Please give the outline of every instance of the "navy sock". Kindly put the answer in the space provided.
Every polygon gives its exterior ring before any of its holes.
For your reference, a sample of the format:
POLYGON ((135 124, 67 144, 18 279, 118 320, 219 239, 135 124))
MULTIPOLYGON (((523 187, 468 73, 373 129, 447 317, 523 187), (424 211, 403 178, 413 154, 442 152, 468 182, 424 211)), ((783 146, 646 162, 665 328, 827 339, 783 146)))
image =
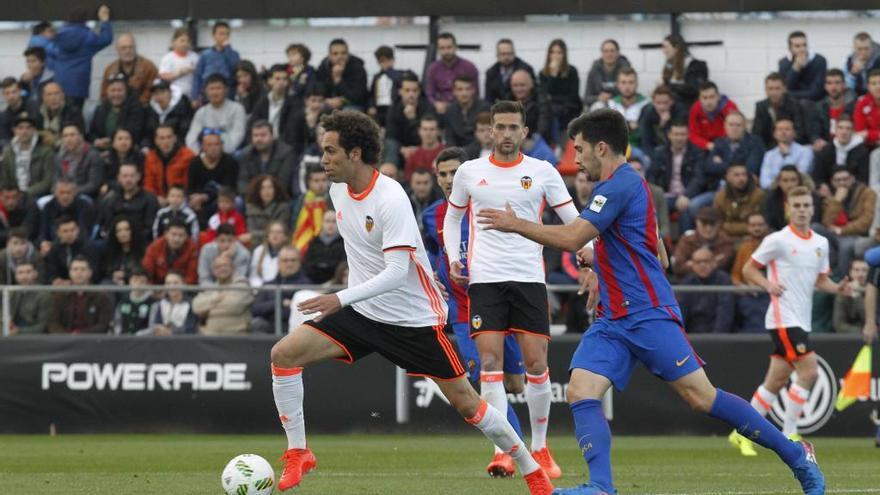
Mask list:
POLYGON ((734 427, 738 433, 766 448, 773 450, 786 464, 792 467, 803 457, 803 449, 798 443, 790 441, 784 434, 761 415, 747 402, 739 397, 719 389, 709 415, 725 422, 734 427))
POLYGON ((603 411, 601 401, 593 399, 585 399, 570 405, 575 424, 575 433, 579 447, 589 467, 590 479, 593 483, 610 493, 614 493, 611 466, 611 432, 603 411))
POLYGON ((524 441, 524 438, 521 425, 517 415, 512 405, 508 400, 507 413, 507 419, 517 434, 520 439, 524 441))

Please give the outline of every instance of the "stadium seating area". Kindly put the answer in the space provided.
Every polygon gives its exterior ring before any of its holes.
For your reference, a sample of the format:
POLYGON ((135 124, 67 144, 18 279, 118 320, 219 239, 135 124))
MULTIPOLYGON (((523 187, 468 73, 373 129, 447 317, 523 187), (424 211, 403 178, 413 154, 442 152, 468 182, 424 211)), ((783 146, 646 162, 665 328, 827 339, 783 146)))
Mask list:
MULTIPOLYGON (((321 115, 340 108, 367 112, 384 130, 384 155, 379 171, 400 181, 409 193, 415 216, 443 197, 433 177, 433 160, 444 147, 461 146, 472 159, 490 153, 493 144, 488 109, 497 100, 513 99, 527 108, 529 134, 523 152, 552 162, 566 179, 579 211, 589 200, 593 185, 577 170, 565 130, 568 122, 583 112, 607 107, 621 112, 630 124, 631 162, 640 169, 653 190, 661 234, 671 256, 670 277, 681 285, 743 285, 741 268, 766 234, 786 227, 785 193, 799 184, 813 189, 816 208, 813 229, 831 240, 834 278, 849 276, 864 288, 869 274, 863 253, 880 242, 880 215, 876 215, 880 178, 880 47, 868 33, 854 33, 852 54, 842 64, 825 59, 802 31, 788 37, 789 54, 761 81, 767 98, 757 103, 750 121, 713 81, 706 62, 690 56, 685 39, 673 34, 662 39, 663 72, 660 82, 641 80, 614 39, 602 42, 584 83, 569 61, 566 40, 549 40, 544 66, 534 68, 516 56, 514 41, 501 38, 495 47, 497 64, 479 68, 458 54, 455 36, 444 32, 437 40, 438 59, 424 71, 396 66, 393 48, 382 45, 374 51, 380 71, 368 75, 364 61, 350 53, 345 39, 334 39, 327 48, 294 43, 286 48, 287 59, 263 69, 238 55, 230 25, 219 21, 212 26, 213 45, 195 54, 187 29, 168 32, 172 48, 160 61, 143 58, 131 33, 114 33, 111 21, 99 19, 94 30, 82 22, 38 23, 23 53, 28 71, 2 79, 3 109, 0 115, 0 284, 31 285, 107 284, 132 286, 128 293, 12 293, 9 310, 12 333, 220 334, 275 331, 275 301, 271 292, 217 291, 213 285, 262 286, 276 284, 340 285, 347 281, 345 257, 320 159, 321 115), (201 284, 206 288, 195 295, 172 290, 156 295, 136 288, 148 284, 201 284), (101 101, 94 112, 83 112, 93 70, 101 72, 101 101), (119 57, 106 67, 90 67, 94 54, 113 43, 119 57)), ((687 331, 698 333, 761 332, 769 298, 761 293, 681 293, 687 331)), ((855 297, 816 295, 814 331, 859 332, 865 315, 858 290, 855 297)), ((554 319, 573 332, 583 331, 589 319, 582 298, 559 292, 553 297, 554 319)), ((573 253, 544 249, 548 284, 577 285, 580 273, 573 253)), ((288 320, 293 293, 283 293, 283 322, 288 320)), ((560 221, 547 210, 544 223, 560 221)))

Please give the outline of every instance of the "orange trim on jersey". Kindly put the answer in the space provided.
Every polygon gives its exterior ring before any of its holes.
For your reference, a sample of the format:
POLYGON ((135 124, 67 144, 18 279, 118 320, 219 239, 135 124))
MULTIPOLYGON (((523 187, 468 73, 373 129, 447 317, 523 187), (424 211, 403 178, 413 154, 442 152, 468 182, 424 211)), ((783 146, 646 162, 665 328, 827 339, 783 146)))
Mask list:
POLYGON ((482 399, 476 413, 471 418, 465 418, 465 421, 472 425, 479 424, 483 419, 485 415, 488 410, 488 402, 482 399))
POLYGON ((273 363, 271 363, 271 371, 274 376, 294 376, 302 373, 303 369, 302 367, 286 368, 277 366, 273 363))
POLYGON ((492 164, 500 167, 507 168, 513 167, 521 163, 524 159, 524 155, 520 152, 517 157, 517 158, 512 161, 508 162, 503 162, 495 159, 494 152, 489 155, 488 159, 492 164))
POLYGON ((790 360, 785 357, 781 356, 777 354, 771 354, 770 357, 772 358, 781 359, 789 363, 799 361, 805 358, 810 355, 815 353, 815 351, 811 350, 807 352, 798 356, 797 355, 795 359, 791 360, 790 360))
POLYGON ((796 394, 790 390, 788 390, 788 396, 790 400, 799 405, 803 405, 808 401, 805 399, 803 399, 796 394))
POLYGON ((526 374, 526 378, 528 382, 535 384, 543 384, 549 380, 549 367, 543 374, 537 375, 526 374))
POLYGON ((458 209, 465 209, 468 207, 464 206, 461 206, 457 205, 451 201, 447 198, 447 200, 448 204, 458 209))
POLYGON ((753 395, 753 399, 757 401, 765 410, 769 411, 772 407, 772 406, 765 401, 756 391, 753 395))
POLYGON ((489 383, 502 382, 504 377, 504 372, 502 371, 494 372, 486 371, 480 373, 480 381, 489 383))
POLYGON ((451 378, 441 378, 433 375, 417 373, 411 373, 407 372, 406 374, 409 376, 426 378, 437 381, 448 382, 455 381, 466 375, 463 373, 451 378))
POLYGON ((545 334, 523 329, 514 328, 510 328, 508 332, 523 334, 529 336, 539 337, 547 340, 551 340, 550 336, 545 334))
POLYGON ((438 325, 445 325, 446 321, 446 315, 443 310, 443 306, 441 299, 434 286, 432 281, 424 269, 416 258, 413 251, 410 251, 410 260, 414 263, 420 282, 425 293, 429 300, 432 310, 438 318, 438 325))
POLYGON ((569 199, 569 200, 554 206, 551 206, 551 208, 555 209, 566 205, 573 202, 573 199, 569 199))
POLYGON ((764 267, 767 266, 761 263, 755 259, 754 258, 750 258, 750 262, 755 266, 760 269, 766 268, 764 267))
POLYGON ((386 248, 385 248, 381 251, 386 252, 396 250, 416 251, 415 247, 403 245, 399 245, 401 246, 394 246, 386 248))
MULTIPOLYGON (((774 321, 785 351, 785 359, 788 361, 794 361, 797 355, 788 335, 787 329, 782 322, 781 309, 778 296, 771 295, 771 302, 774 321)), ((770 277, 772 282, 778 283, 778 274, 775 260, 769 262, 770 270, 770 277)))
POLYGON ((348 189, 348 193, 350 197, 356 201, 361 201, 367 197, 373 189, 380 175, 377 169, 373 169, 373 174, 367 188, 359 193, 354 193, 349 184, 348 189))
POLYGON ((469 279, 472 274, 471 270, 473 265, 474 246, 477 235, 477 229, 475 225, 472 204, 472 200, 469 200, 468 207, 469 236, 467 258, 467 267, 469 271, 468 275, 469 279))
POLYGON ((806 235, 802 234, 791 224, 788 225, 788 226, 792 233, 793 233, 798 237, 804 240, 809 240, 812 236, 812 229, 810 229, 806 235))
POLYGON ((338 360, 351 364, 354 362, 354 358, 347 348, 340 342, 334 338, 318 328, 308 324, 304 323, 302 326, 306 327, 320 334, 338 346, 347 356, 347 358, 335 358, 338 360))

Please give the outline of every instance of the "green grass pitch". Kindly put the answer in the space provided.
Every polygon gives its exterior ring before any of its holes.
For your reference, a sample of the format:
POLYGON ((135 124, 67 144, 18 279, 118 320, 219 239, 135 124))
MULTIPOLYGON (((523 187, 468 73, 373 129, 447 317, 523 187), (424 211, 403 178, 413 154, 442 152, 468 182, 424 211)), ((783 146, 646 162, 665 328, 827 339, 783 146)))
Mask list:
MULTIPOLYGON (((226 461, 241 453, 257 453, 276 465, 285 444, 283 434, 273 436, 130 435, 0 436, 0 494, 22 494, 155 495, 222 494, 219 478, 226 461)), ((318 469, 306 477, 300 488, 294 491, 297 495, 339 495, 528 494, 522 479, 490 480, 483 470, 491 455, 490 445, 476 433, 468 436, 359 435, 343 436, 311 436, 310 443, 318 458, 318 469)), ((687 437, 615 437, 613 459, 618 487, 622 495, 653 494, 800 494, 790 471, 769 451, 760 450, 758 458, 743 458, 728 445, 725 438, 687 437)), ((828 478, 828 493, 843 494, 880 493, 880 449, 874 448, 871 439, 839 439, 814 437, 818 458, 828 478)), ((565 475, 556 486, 569 486, 583 481, 585 467, 572 438, 555 436, 550 442, 565 475)))

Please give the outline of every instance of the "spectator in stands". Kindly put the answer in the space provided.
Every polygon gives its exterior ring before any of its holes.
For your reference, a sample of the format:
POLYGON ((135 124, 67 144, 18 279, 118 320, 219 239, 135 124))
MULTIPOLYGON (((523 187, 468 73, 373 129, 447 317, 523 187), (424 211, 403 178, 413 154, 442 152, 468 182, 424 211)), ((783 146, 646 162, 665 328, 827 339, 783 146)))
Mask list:
POLYGON ((733 244, 731 240, 721 229, 721 214, 712 207, 704 207, 696 215, 696 230, 689 231, 683 234, 675 247, 672 262, 673 275, 680 278, 692 272, 694 267, 690 256, 701 247, 708 247, 714 255, 717 267, 723 270, 728 270, 733 260, 733 244))
POLYGON ((192 311, 192 302, 182 291, 174 288, 184 284, 184 279, 180 272, 170 270, 164 279, 164 284, 172 289, 164 291, 164 297, 151 305, 149 318, 150 328, 147 332, 142 332, 138 335, 145 335, 166 336, 182 334, 193 334, 197 332, 198 319, 192 311))
POLYGON ((257 120, 251 128, 251 144, 243 149, 240 156, 237 183, 237 191, 244 192, 248 190, 248 185, 257 175, 266 174, 274 177, 279 185, 279 191, 288 197, 299 195, 299 166, 293 148, 279 139, 275 139, 272 126, 268 120, 257 120))
POLYGON ((465 76, 457 76, 454 82, 454 100, 446 107, 445 126, 445 141, 447 146, 466 146, 474 140, 474 133, 477 117, 480 113, 489 111, 490 106, 487 102, 476 97, 476 88, 474 81, 465 76))
POLYGON ((160 205, 164 207, 167 203, 165 197, 168 193, 171 186, 187 187, 190 164, 195 161, 195 155, 179 141, 175 130, 171 125, 161 124, 155 129, 154 138, 155 146, 151 148, 145 159, 144 166, 144 189, 157 197, 160 205))
POLYGON ((861 333, 865 323, 865 292, 869 270, 869 266, 864 260, 855 259, 851 262, 848 274, 851 285, 853 289, 852 294, 848 296, 841 294, 835 295, 833 314, 833 328, 836 333, 861 333))
POLYGON ((99 191, 99 196, 104 196, 110 189, 119 189, 115 179, 118 174, 119 168, 122 164, 134 164, 137 168, 139 172, 143 175, 145 157, 138 148, 132 137, 132 135, 127 129, 119 127, 115 130, 111 137, 110 148, 104 156, 104 181, 99 191))
POLYGON ((692 143, 701 149, 711 151, 714 146, 714 140, 725 136, 724 124, 726 116, 730 113, 738 110, 737 106, 724 95, 720 94, 715 83, 708 81, 702 84, 699 89, 699 100, 692 105, 689 114, 689 138, 692 143))
MULTIPOLYGON (((788 215, 785 198, 788 191, 797 186, 806 186, 813 191, 813 183, 807 174, 800 172, 796 165, 789 164, 782 167, 768 189, 761 210, 769 226, 771 231, 777 231, 785 227, 788 223, 788 215)), ((822 217, 822 201, 818 194, 813 193, 814 213, 812 221, 814 228, 820 221, 822 217)))
POLYGON ((483 156, 487 156, 492 153, 494 146, 494 139, 492 131, 491 112, 484 112, 477 116, 476 127, 474 133, 475 140, 463 148, 468 159, 475 159, 483 156))
POLYGON ((116 39, 116 50, 119 58, 112 62, 105 68, 102 79, 101 92, 101 98, 109 97, 107 90, 114 77, 120 74, 124 75, 131 94, 137 98, 142 105, 147 103, 150 97, 150 87, 158 75, 158 70, 153 62, 137 53, 135 38, 131 33, 122 33, 116 39))
POLYGON ((676 97, 686 108, 690 108, 699 95, 699 89, 703 83, 709 80, 708 66, 704 61, 693 58, 690 53, 687 44, 680 34, 670 34, 665 37, 661 44, 661 49, 666 60, 662 73, 662 83, 670 87, 676 97))
POLYGON ((346 41, 338 37, 330 42, 328 55, 318 67, 316 75, 317 84, 322 84, 327 92, 326 104, 333 109, 349 109, 365 111, 368 103, 367 78, 363 60, 350 54, 346 41))
POLYGON ((249 125, 249 132, 252 132, 257 122, 265 121, 270 126, 271 136, 275 136, 285 143, 292 144, 306 139, 295 134, 303 131, 302 126, 298 126, 296 120, 300 118, 302 102, 294 97, 288 96, 289 82, 286 65, 276 64, 271 67, 268 74, 268 84, 269 90, 256 104, 251 114, 249 125))
MULTIPOLYGON (((750 261, 751 256, 758 247, 763 239, 769 232, 769 227, 762 212, 752 212, 747 219, 747 235, 739 245, 731 272, 731 278, 733 283, 737 285, 747 285, 742 272, 743 267, 750 261)), ((763 314, 761 314, 761 325, 763 325, 763 314)))
MULTIPOLYGON (((132 222, 124 216, 114 218, 108 231, 106 246, 101 256, 101 272, 104 278, 103 283, 108 283, 116 285, 124 285, 126 280, 138 270, 142 272, 142 262, 146 248, 145 241, 140 230, 133 227, 132 222)), ((144 272, 144 281, 146 284, 146 276, 144 272)))
POLYGON ((815 110, 810 116, 809 124, 812 129, 809 133, 814 136, 813 147, 816 154, 835 137, 835 126, 837 118, 844 113, 852 115, 856 98, 854 91, 846 87, 844 80, 844 73, 838 69, 831 69, 826 72, 824 88, 826 96, 816 104, 815 110))
POLYGON ((80 108, 70 98, 66 97, 60 85, 56 82, 50 82, 43 86, 42 102, 34 115, 37 127, 47 145, 53 146, 57 149, 60 145, 61 140, 62 128, 65 123, 74 123, 80 129, 85 129, 85 122, 80 108))
POLYGON ((172 222, 178 220, 184 223, 193 241, 198 241, 199 237, 199 226, 198 219, 194 211, 185 204, 185 191, 182 185, 176 184, 169 186, 166 198, 164 200, 165 206, 158 210, 152 229, 152 239, 158 239, 163 236, 172 222))
POLYGON ((512 100, 514 96, 511 87, 511 77, 516 71, 523 70, 534 80, 535 75, 532 66, 516 56, 513 41, 508 38, 501 38, 496 44, 496 62, 486 72, 486 76, 484 96, 486 101, 491 104, 503 100, 512 100))
POLYGON ((97 24, 94 31, 85 26, 91 15, 90 9, 83 7, 75 7, 67 21, 54 38, 52 45, 57 49, 54 69, 56 73, 56 80, 61 86, 65 94, 71 97, 77 107, 82 108, 83 103, 89 94, 93 57, 112 42, 113 38, 109 7, 102 5, 97 10, 97 24))
MULTIPOLYGON (((837 264, 831 266, 836 266, 836 273, 842 276, 849 266, 856 248, 856 243, 860 238, 867 237, 874 218, 877 199, 877 194, 865 184, 856 180, 852 173, 847 168, 838 168, 831 177, 831 183, 833 194, 823 198, 823 208, 822 223, 836 238, 838 246, 837 264)), ((861 252, 868 247, 871 239, 863 239, 861 252)))
POLYGON ((862 136, 854 133, 854 126, 852 118, 847 114, 842 114, 835 120, 835 136, 831 142, 827 144, 816 154, 813 170, 811 175, 821 195, 826 196, 831 194, 829 187, 832 175, 840 167, 848 169, 858 182, 869 184, 869 153, 862 136))
POLYGON ((242 60, 236 65, 235 70, 236 83, 234 100, 242 105, 245 110, 246 115, 250 116, 258 101, 263 97, 265 92, 261 80, 253 63, 248 60, 242 60))
POLYGON ((9 229, 5 246, 0 252, 0 285, 16 285, 16 270, 19 265, 26 263, 31 264, 37 277, 42 267, 42 258, 38 251, 28 238, 28 233, 26 228, 20 227, 16 227, 9 229))
POLYGON ((233 263, 236 277, 247 277, 250 260, 250 252, 238 241, 234 225, 224 223, 216 228, 216 238, 204 245, 201 249, 199 256, 198 266, 199 284, 215 283, 216 281, 212 268, 215 260, 219 257, 228 257, 233 263))
MULTIPOLYGON (((278 262, 277 275, 272 279, 266 282, 263 287, 287 285, 309 285, 314 283, 302 270, 303 265, 299 251, 291 246, 284 246, 278 255, 278 262)), ((250 330, 254 333, 273 333, 275 326, 275 293, 270 291, 260 291, 255 297, 251 306, 253 318, 250 323, 250 330)), ((290 316, 290 309, 293 296, 296 291, 281 291, 281 307, 282 311, 281 320, 285 326, 290 316)))
POLYGON ((152 228, 159 206, 156 196, 140 187, 141 177, 135 164, 123 164, 119 169, 117 177, 119 188, 108 193, 101 201, 98 206, 99 214, 98 221, 101 228, 101 237, 106 239, 114 218, 121 216, 129 220, 132 228, 138 230, 142 239, 150 239, 152 234, 152 228))
POLYGON ((775 133, 775 122, 781 119, 787 119, 792 123, 794 132, 793 139, 801 143, 810 142, 808 138, 808 128, 804 109, 801 103, 787 93, 783 77, 778 73, 771 73, 765 79, 765 93, 767 98, 756 103, 752 129, 752 133, 762 139, 766 149, 774 147, 775 133))
POLYGON ((724 136, 716 139, 707 157, 708 167, 717 167, 725 171, 732 163, 743 164, 747 167, 749 173, 758 176, 764 156, 764 148, 760 139, 746 131, 746 118, 738 111, 732 111, 724 118, 724 136))
POLYGON ((579 95, 580 91, 578 71, 576 67, 569 65, 567 47, 566 43, 561 39, 555 39, 549 44, 544 66, 539 74, 539 91, 541 101, 546 101, 551 116, 551 135, 545 137, 551 140, 553 144, 560 144, 566 141, 566 135, 565 130, 569 122, 582 113, 583 105, 579 95))
POLYGON ((94 146, 100 150, 105 150, 109 149, 113 132, 118 128, 125 128, 131 133, 135 142, 141 143, 145 118, 144 107, 135 95, 131 93, 125 79, 125 74, 117 73, 110 76, 110 80, 106 82, 106 96, 95 111, 90 128, 90 138, 94 146))
MULTIPOLYGON (((10 294, 10 305, 9 312, 10 322, 9 327, 11 335, 47 334, 49 316, 52 310, 52 294, 41 291, 26 292, 16 291, 10 294)), ((34 286, 38 284, 39 274, 34 261, 23 261, 15 267, 14 274, 15 284, 21 286, 34 286)))
POLYGON ((210 129, 214 132, 219 132, 222 142, 223 150, 227 153, 234 153, 244 140, 247 117, 243 106, 239 103, 228 99, 227 94, 228 90, 226 78, 219 74, 211 74, 206 80, 204 88, 208 103, 197 110, 194 116, 186 138, 186 145, 196 153, 200 150, 200 137, 205 129, 210 129))
POLYGON ((85 141, 82 130, 75 122, 62 124, 61 146, 57 155, 55 178, 66 177, 73 179, 77 186, 77 194, 82 194, 93 198, 96 197, 103 182, 104 165, 103 160, 97 150, 85 141))
POLYGON ((421 118, 419 129, 420 146, 412 153, 406 161, 404 168, 404 179, 407 183, 411 177, 413 172, 418 169, 425 169, 430 170, 438 154, 446 147, 440 140, 440 127, 437 119, 433 114, 428 114, 421 118))
POLYGON ((370 94, 368 104, 368 112, 381 126, 387 121, 387 113, 399 90, 404 72, 394 68, 395 60, 394 51, 390 46, 382 45, 375 50, 374 55, 380 70, 374 75, 370 84, 370 94))
POLYGON ((217 212, 209 218, 205 231, 200 234, 200 244, 202 245, 213 240, 217 236, 218 228, 222 225, 228 225, 232 226, 238 240, 248 245, 250 241, 250 235, 247 230, 247 224, 245 218, 236 208, 236 196, 230 189, 221 187, 217 195, 217 212))
POLYGON ((13 130, 15 126, 15 121, 17 117, 28 110, 28 106, 22 95, 22 91, 18 81, 15 78, 9 77, 4 79, 0 82, 6 107, 0 114, 0 147, 6 148, 13 136, 13 130))
POLYGON ((48 61, 48 66, 54 70, 54 67, 57 49, 52 43, 57 33, 52 23, 45 21, 40 21, 32 27, 32 34, 28 42, 28 47, 39 47, 44 48, 47 52, 47 61, 51 56, 51 60, 48 61))
POLYGON ((320 233, 323 215, 328 208, 329 198, 329 182, 324 168, 319 165, 306 170, 306 179, 307 191, 297 199, 292 210, 292 216, 294 220, 293 243, 301 252, 305 252, 312 239, 320 233))
POLYGON ((688 119, 688 109, 676 100, 670 88, 664 85, 660 85, 655 88, 652 94, 651 103, 645 106, 639 121, 639 135, 641 140, 639 147, 647 153, 659 146, 667 144, 667 136, 670 124, 674 121, 688 119))
POLYGON ((624 68, 630 67, 630 63, 626 57, 620 54, 620 48, 618 42, 613 39, 605 39, 600 46, 601 55, 599 59, 594 60, 587 76, 586 89, 584 100, 585 105, 590 109, 597 101, 607 105, 610 99, 618 94, 617 85, 619 71, 624 68))
POLYGON ((344 245, 341 235, 339 234, 335 211, 327 210, 324 214, 320 234, 314 238, 309 247, 303 260, 303 268, 305 273, 313 283, 322 284, 332 279, 338 266, 346 260, 344 245))
MULTIPOLYGON (((684 326, 688 333, 729 333, 733 331, 735 305, 734 294, 727 292, 688 292, 679 294, 678 299, 682 312, 684 326)), ((717 268, 716 259, 711 249, 707 247, 700 247, 692 253, 689 261, 692 272, 684 276, 681 281, 682 285, 701 286, 724 286, 731 285, 730 275, 717 268)))
POLYGON ((656 147, 652 155, 652 163, 646 173, 647 180, 661 187, 665 192, 670 211, 679 212, 680 232, 693 228, 693 217, 700 208, 711 204, 712 196, 704 195, 697 200, 697 196, 705 189, 703 181, 698 179, 705 153, 688 140, 688 125, 682 121, 673 121, 670 126, 667 136, 668 144, 656 147))
POLYGON ((35 229, 34 225, 37 220, 34 215, 33 206, 22 192, 16 186, 6 187, 0 186, 0 246, 5 245, 10 230, 17 227, 25 227, 32 233, 35 229))
POLYGON ((875 69, 870 72, 867 77, 867 93, 862 96, 857 100, 854 111, 854 122, 856 132, 864 138, 867 146, 872 149, 880 143, 880 69, 875 69))
MULTIPOLYGON (((202 97, 202 91, 206 92, 212 75, 217 75, 224 83, 224 96, 232 96, 229 88, 235 87, 235 69, 241 59, 239 53, 231 47, 230 40, 231 30, 229 24, 223 20, 214 24, 212 28, 212 36, 214 43, 211 47, 201 52, 195 70, 192 91, 192 100, 198 104, 204 101, 202 97)), ((210 95, 206 95, 210 101, 210 95)))
POLYGON ((629 127, 629 142, 631 146, 638 147, 641 143, 641 139, 639 133, 639 119, 643 110, 649 101, 645 96, 638 92, 638 82, 637 73, 629 66, 618 71, 617 88, 617 95, 613 97, 607 102, 608 108, 615 110, 622 114, 627 122, 629 127))
POLYGON ((35 119, 27 113, 23 113, 16 116, 14 122, 14 135, 10 144, 3 149, 3 153, 0 159, 0 186, 7 188, 15 187, 21 191, 25 191, 30 199, 34 200, 49 193, 55 171, 55 158, 52 148, 44 144, 42 139, 36 132, 35 119))
POLYGON ((736 242, 748 233, 748 219, 751 214, 759 212, 764 199, 764 191, 758 187, 756 180, 743 163, 733 163, 728 167, 725 175, 724 186, 715 196, 713 206, 721 215, 722 223, 722 229, 726 235, 736 242))
MULTIPOLYGON (((108 333, 113 313, 113 302, 110 296, 103 292, 61 292, 53 294, 48 325, 48 333, 108 333)), ((90 285, 90 280, 93 276, 92 261, 84 256, 78 255, 72 258, 69 265, 70 281, 71 285, 90 285)))
POLYGON ((422 118, 433 113, 433 108, 423 94, 416 74, 411 71, 406 71, 402 76, 398 97, 393 102, 387 113, 385 125, 384 161, 400 164, 401 154, 405 161, 421 144, 419 134, 420 122, 422 118))
POLYGON ((33 106, 38 106, 41 102, 43 86, 47 83, 54 80, 56 73, 47 66, 47 55, 46 51, 43 47, 31 46, 24 51, 26 70, 22 75, 20 79, 22 83, 26 84, 26 88, 28 93, 28 102, 33 106))
POLYGON ((317 83, 317 79, 316 70, 309 63, 311 59, 311 51, 306 45, 299 43, 295 43, 287 46, 286 53, 288 63, 286 67, 290 84, 289 85, 289 95, 297 101, 302 102, 317 83))
POLYGON ((266 229, 266 235, 263 240, 252 253, 249 280, 249 284, 253 287, 259 287, 272 280, 278 275, 278 259, 281 249, 290 244, 289 230, 286 222, 274 220, 269 223, 266 229))
POLYGON ((823 87, 827 64, 825 57, 808 49, 806 34, 802 31, 794 31, 789 34, 788 41, 789 56, 781 58, 778 63, 778 72, 782 75, 789 94, 796 99, 803 100, 820 101, 824 95, 823 87))
POLYGON ((267 228, 271 223, 277 221, 289 226, 291 219, 291 203, 280 181, 274 175, 262 174, 253 178, 247 188, 245 197, 246 205, 246 211, 247 229, 250 236, 248 240, 250 245, 257 245, 262 243, 265 237, 267 228))
POLYGON ((189 206, 199 215, 200 223, 205 222, 216 210, 217 195, 221 187, 229 188, 234 191, 237 184, 238 165, 233 157, 224 151, 220 132, 213 130, 207 130, 201 137, 202 152, 193 158, 188 168, 186 187, 189 206))
POLYGON ((871 39, 870 33, 860 32, 854 36, 853 45, 853 52, 845 60, 843 68, 846 74, 846 83, 847 87, 853 90, 859 96, 864 95, 868 89, 868 76, 870 72, 876 69, 880 69, 880 45, 871 39))
POLYGON ((175 87, 170 86, 167 81, 157 79, 151 86, 151 97, 146 108, 143 140, 145 146, 149 146, 149 140, 154 139, 156 129, 161 125, 166 125, 171 127, 177 137, 177 142, 184 143, 193 118, 192 104, 187 95, 175 87))
MULTIPOLYGON (((193 312, 205 322, 199 329, 199 334, 208 335, 242 334, 247 332, 251 317, 250 305, 254 299, 251 290, 213 290, 209 289, 199 293, 193 300, 192 307, 193 312)), ((212 268, 210 282, 219 287, 240 287, 244 289, 248 288, 246 279, 233 269, 233 261, 229 255, 217 256, 211 263, 212 268)), ((208 283, 207 279, 199 283, 208 283)))
POLYGON ((792 120, 786 116, 779 116, 774 123, 774 138, 776 145, 764 153, 760 173, 760 187, 768 189, 784 165, 794 164, 801 173, 809 174, 812 168, 814 156, 811 148, 800 144, 795 141, 795 126, 792 120))
MULTIPOLYGON (((190 98, 193 97, 194 79, 195 70, 199 61, 199 56, 192 51, 192 41, 186 27, 176 28, 172 36, 171 50, 161 58, 158 70, 158 76, 169 85, 173 93, 186 97, 186 102, 191 102, 190 98)), ((152 82, 154 87, 156 82, 152 82)))
POLYGON ((539 96, 535 84, 534 78, 528 71, 521 69, 515 71, 510 77, 509 82, 512 93, 512 100, 521 104, 526 114, 526 125, 529 131, 528 138, 535 140, 539 138, 546 143, 547 136, 550 136, 550 120, 551 116, 548 112, 546 106, 539 101, 539 96))
MULTIPOLYGON (((147 276, 142 267, 137 266, 127 278, 128 284, 132 290, 122 295, 116 306, 112 322, 113 333, 117 335, 133 335, 147 331, 149 327, 149 316, 153 293, 140 288, 148 284, 147 276)), ((125 284, 125 278, 121 284, 125 284)))
POLYGON ((441 59, 432 62, 425 73, 425 92, 429 101, 434 107, 437 114, 444 115, 447 111, 447 106, 454 100, 454 83, 460 76, 469 79, 474 87, 473 92, 477 93, 479 84, 479 74, 476 67, 472 62, 458 56, 456 38, 451 33, 445 32, 437 36, 437 53, 441 59))
POLYGON ((75 221, 84 237, 91 238, 97 218, 97 213, 93 203, 86 198, 76 194, 76 183, 70 178, 62 177, 57 180, 53 186, 53 196, 39 211, 38 227, 32 233, 38 242, 41 256, 46 256, 56 240, 56 223, 59 218, 66 217, 75 221))
POLYGON ((195 241, 190 238, 190 230, 186 223, 180 219, 175 218, 170 221, 165 228, 164 235, 155 239, 147 248, 143 261, 143 266, 149 277, 152 284, 161 284, 172 270, 181 274, 187 284, 196 284, 198 279, 197 269, 199 254, 195 241))
POLYGON ((435 184, 432 171, 431 169, 417 169, 412 172, 409 182, 409 196, 420 230, 422 226, 422 211, 437 200, 442 199, 442 193, 435 184))

